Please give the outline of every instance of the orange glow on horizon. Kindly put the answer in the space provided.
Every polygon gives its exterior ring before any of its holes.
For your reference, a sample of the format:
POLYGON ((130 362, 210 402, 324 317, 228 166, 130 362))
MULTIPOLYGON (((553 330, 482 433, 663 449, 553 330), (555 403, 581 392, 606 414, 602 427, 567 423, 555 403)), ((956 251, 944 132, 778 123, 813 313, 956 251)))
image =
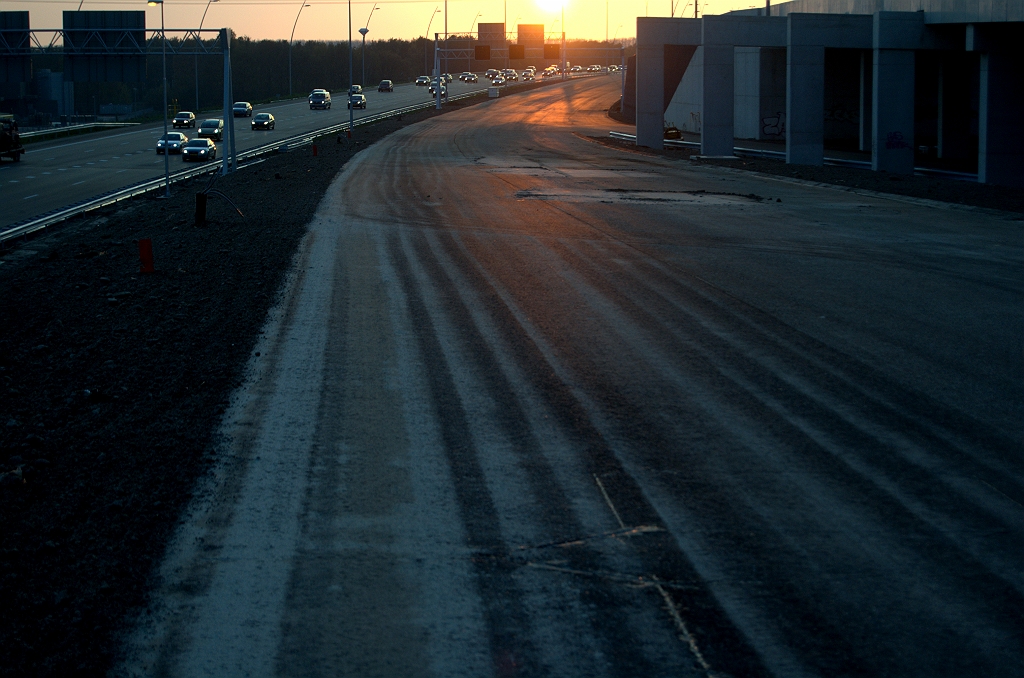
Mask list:
MULTIPOLYGON (((673 0, 475 0, 448 0, 445 18, 446 0, 352 0, 352 33, 353 40, 360 39, 358 28, 365 26, 374 3, 378 5, 368 29, 367 43, 394 38, 409 39, 424 36, 435 8, 440 9, 429 30, 453 33, 465 33, 474 29, 477 22, 506 23, 513 34, 517 23, 543 24, 547 33, 561 32, 563 1, 566 38, 598 40, 634 38, 636 31, 636 17, 670 15, 673 0)), ((304 0, 309 5, 295 22, 300 0, 219 0, 209 5, 203 28, 231 27, 237 35, 258 39, 287 40, 295 23, 295 41, 320 40, 343 41, 349 39, 348 2, 344 0, 304 0)), ((4 0, 3 11, 29 11, 33 29, 60 28, 63 11, 77 9, 79 0, 4 0)), ((207 6, 207 0, 167 0, 164 4, 167 29, 196 28, 207 6)), ((159 26, 159 7, 147 7, 146 0, 85 0, 83 10, 146 10, 148 27, 159 26)), ((712 0, 700 4, 702 13, 715 14, 751 7, 750 0, 712 0)), ((687 16, 692 16, 692 1, 675 0, 676 17, 686 8, 687 16)))

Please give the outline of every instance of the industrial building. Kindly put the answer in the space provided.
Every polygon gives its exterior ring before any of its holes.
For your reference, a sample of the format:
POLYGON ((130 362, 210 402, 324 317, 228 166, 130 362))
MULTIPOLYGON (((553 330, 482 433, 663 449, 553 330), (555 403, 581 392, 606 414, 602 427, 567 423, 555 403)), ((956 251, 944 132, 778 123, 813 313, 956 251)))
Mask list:
POLYGON ((922 161, 978 174, 978 182, 1024 187, 1024 130, 1019 122, 1024 100, 1024 0, 796 0, 763 8, 700 18, 638 18, 635 78, 635 116, 638 145, 661 149, 666 125, 700 135, 701 153, 710 156, 732 156, 736 138, 784 142, 787 163, 821 165, 827 148, 870 151, 872 170, 908 175, 922 161))

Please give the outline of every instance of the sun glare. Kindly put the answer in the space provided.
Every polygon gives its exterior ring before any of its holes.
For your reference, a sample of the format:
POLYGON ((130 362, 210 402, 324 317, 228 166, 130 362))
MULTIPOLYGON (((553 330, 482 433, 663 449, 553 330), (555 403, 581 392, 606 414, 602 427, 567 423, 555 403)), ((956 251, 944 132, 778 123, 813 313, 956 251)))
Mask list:
POLYGON ((560 11, 565 3, 564 0, 534 0, 539 8, 548 13, 560 11))

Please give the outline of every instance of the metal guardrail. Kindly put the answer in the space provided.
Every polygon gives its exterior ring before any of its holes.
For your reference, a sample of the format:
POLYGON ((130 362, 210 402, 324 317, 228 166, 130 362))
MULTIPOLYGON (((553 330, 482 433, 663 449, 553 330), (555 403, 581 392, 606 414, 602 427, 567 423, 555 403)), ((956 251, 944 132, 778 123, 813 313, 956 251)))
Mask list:
POLYGON ((18 134, 23 139, 29 139, 43 136, 73 132, 77 132, 89 129, 97 128, 101 129, 139 125, 141 123, 119 122, 96 122, 47 128, 18 134))
MULTIPOLYGON (((967 181, 978 182, 978 174, 922 167, 915 167, 914 172, 919 175, 967 181)), ((757 157, 779 159, 785 160, 786 152, 763 149, 755 149, 739 147, 734 147, 734 154, 739 157, 757 157)), ((825 165, 865 169, 871 169, 871 162, 858 160, 825 157, 823 160, 825 165)), ((667 139, 663 142, 665 146, 680 148, 701 148, 701 143, 695 142, 667 139)), ((635 142, 636 135, 612 131, 609 134, 610 138, 635 142)))
MULTIPOLYGON (((100 195, 78 203, 55 210, 14 225, 0 232, 0 244, 13 239, 26 236, 77 215, 162 188, 166 179, 161 176, 100 195)), ((236 153, 236 169, 242 166, 242 162, 263 155, 308 145, 318 137, 349 130, 348 121, 299 134, 236 153)), ((365 125, 401 115, 433 107, 437 103, 432 99, 419 104, 393 109, 377 114, 356 119, 355 126, 365 125)), ((169 175, 172 183, 220 170, 220 163, 215 163, 177 171, 169 175)), ((447 101, 455 101, 486 93, 486 88, 461 94, 449 96, 447 101)))

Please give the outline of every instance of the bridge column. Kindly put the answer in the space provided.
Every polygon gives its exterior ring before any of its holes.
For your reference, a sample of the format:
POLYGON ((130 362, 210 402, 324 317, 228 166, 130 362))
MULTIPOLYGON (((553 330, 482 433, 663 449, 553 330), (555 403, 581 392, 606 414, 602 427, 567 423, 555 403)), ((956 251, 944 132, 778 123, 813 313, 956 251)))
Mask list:
POLYGON ((982 53, 980 58, 978 179, 980 183, 988 183, 1016 187, 1024 187, 1024 139, 1019 120, 1024 107, 1024 83, 1021 76, 1024 60, 1018 55, 1012 55, 1007 51, 994 51, 982 53))
POLYGON ((702 94, 703 106, 701 144, 701 154, 709 156, 732 156, 734 152, 734 87, 735 49, 733 45, 705 44, 703 52, 704 60, 702 94))

